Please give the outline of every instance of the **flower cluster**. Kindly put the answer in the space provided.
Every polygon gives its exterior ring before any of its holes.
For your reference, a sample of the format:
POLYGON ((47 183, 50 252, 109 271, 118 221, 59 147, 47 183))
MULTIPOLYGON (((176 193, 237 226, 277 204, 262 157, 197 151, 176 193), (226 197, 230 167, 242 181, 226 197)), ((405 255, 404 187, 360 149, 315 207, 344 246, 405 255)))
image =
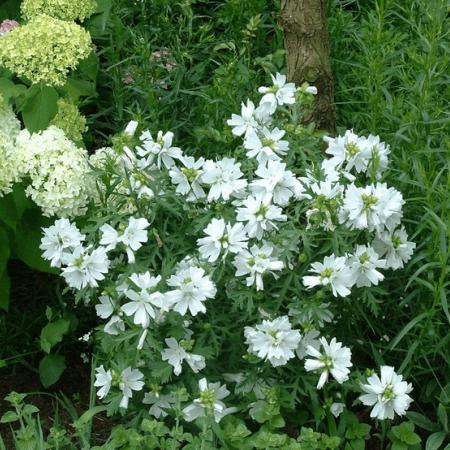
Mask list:
MULTIPOLYGON (((259 88, 262 97, 256 106, 250 99, 241 105, 241 115, 235 114, 227 121, 240 143, 238 153, 213 160, 189 155, 173 144, 173 132, 137 132, 139 123, 131 121, 122 134, 114 137, 112 148, 101 149, 89 160, 98 174, 98 198, 84 229, 62 218, 45 230, 41 248, 52 265, 59 268, 68 285, 76 291, 76 300, 95 301, 96 314, 106 322, 97 329, 108 355, 97 371, 98 396, 113 405, 127 407, 133 391, 141 391, 144 379, 151 392, 144 392, 142 403, 151 405, 150 413, 160 418, 172 414, 190 421, 204 416, 219 422, 224 416, 237 411, 222 402, 231 392, 219 381, 224 378, 236 384, 234 395, 248 394, 248 409, 252 411, 269 397, 275 386, 272 377, 252 368, 266 360, 267 373, 275 366, 279 372, 287 365, 302 364, 304 368, 292 370, 297 381, 321 389, 327 382, 343 384, 351 377, 351 350, 333 337, 326 338, 319 330, 334 319, 327 302, 316 302, 330 293, 325 290, 308 303, 308 288, 326 286, 334 296, 348 296, 353 288, 369 288, 385 278, 381 270, 400 267, 410 258, 414 247, 401 226, 403 200, 401 194, 381 180, 387 165, 388 147, 375 137, 362 138, 348 131, 344 137, 328 138, 328 157, 319 168, 294 166, 296 148, 284 127, 297 100, 317 93, 311 85, 298 88, 277 73, 272 86, 259 88), (331 254, 312 264, 311 274, 303 277, 304 288, 299 281, 309 261, 306 254, 299 255, 299 227, 311 241, 318 229, 343 231, 354 251, 331 254), (190 404, 181 406, 168 382, 171 374, 189 381, 181 385, 187 388, 198 382, 199 392, 190 404), (223 352, 235 361, 245 361, 243 372, 227 374, 214 370, 213 357, 220 358, 223 352), (225 348, 225 336, 238 334, 245 343, 235 349, 225 348), (289 304, 293 284, 306 298, 289 304), (360 242, 370 236, 372 244, 360 242), (361 185, 368 178, 372 184, 361 185)), ((403 385, 394 389, 397 402, 393 409, 401 414, 408 406, 401 394, 409 392, 403 385)), ((334 415, 342 411, 343 403, 335 403, 334 415)), ((383 391, 381 402, 395 395, 383 391)), ((360 398, 366 404, 375 404, 372 398, 360 398)))
POLYGON ((93 183, 86 150, 79 148, 65 136, 64 132, 55 126, 51 126, 44 131, 31 134, 24 129, 17 135, 15 143, 15 157, 19 162, 21 176, 29 176, 31 183, 26 187, 26 192, 42 210, 44 215, 49 216, 56 215, 61 217, 68 216, 74 216, 82 214, 85 210, 93 189, 93 183))
POLYGON ((6 104, 0 108, 0 162, 0 197, 12 191, 12 185, 20 179, 20 170, 14 144, 15 139, 20 130, 20 124, 10 106, 6 104))
POLYGON ((21 4, 21 12, 23 17, 29 20, 39 15, 45 14, 54 18, 67 21, 73 21, 77 20, 82 21, 91 16, 95 11, 97 4, 95 0, 79 0, 75 2, 71 0, 24 0, 21 4))
POLYGON ((66 137, 74 142, 74 143, 79 144, 83 142, 83 135, 87 130, 86 119, 80 112, 76 105, 62 98, 60 98, 57 103, 58 109, 57 113, 50 123, 51 124, 64 131, 66 137))
POLYGON ((64 85, 68 72, 78 66, 79 61, 87 57, 91 51, 91 39, 89 33, 75 23, 63 21, 46 15, 40 15, 32 18, 27 24, 15 28, 7 33, 1 38, 0 59, 2 65, 19 76, 26 78, 33 83, 42 83, 46 85, 57 86, 64 85))

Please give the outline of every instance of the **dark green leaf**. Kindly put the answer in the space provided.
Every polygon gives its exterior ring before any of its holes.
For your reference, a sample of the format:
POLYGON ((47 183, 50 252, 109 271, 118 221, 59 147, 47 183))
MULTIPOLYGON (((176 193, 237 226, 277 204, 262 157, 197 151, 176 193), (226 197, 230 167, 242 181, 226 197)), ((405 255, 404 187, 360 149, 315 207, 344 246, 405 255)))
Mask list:
POLYGON ((60 355, 45 355, 41 360, 39 366, 39 371, 40 379, 44 387, 48 387, 52 385, 58 381, 64 370, 66 366, 64 356, 60 355))
POLYGON ((42 329, 40 337, 40 344, 43 351, 50 353, 51 348, 58 343, 62 341, 63 336, 69 331, 70 321, 63 319, 59 319, 54 322, 49 323, 42 329))
POLYGON ((430 435, 426 442, 426 446, 425 449, 428 450, 438 450, 442 444, 446 436, 446 432, 437 432, 431 435, 430 435))
POLYGON ((27 129, 31 132, 36 132, 47 128, 51 120, 57 114, 57 104, 58 96, 57 91, 53 88, 48 86, 32 85, 27 92, 25 100, 21 107, 22 116, 27 129))

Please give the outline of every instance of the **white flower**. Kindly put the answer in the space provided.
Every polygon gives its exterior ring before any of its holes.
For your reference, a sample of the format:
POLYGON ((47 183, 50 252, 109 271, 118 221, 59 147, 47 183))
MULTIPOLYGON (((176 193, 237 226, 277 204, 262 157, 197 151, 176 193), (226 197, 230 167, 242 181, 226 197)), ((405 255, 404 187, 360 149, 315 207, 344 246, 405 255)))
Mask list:
POLYGON ((245 327, 244 332, 246 339, 246 344, 249 345, 249 352, 258 356, 259 358, 267 360, 275 367, 285 365, 287 361, 295 356, 294 349, 295 351, 301 339, 300 331, 291 328, 291 325, 287 316, 282 316, 271 321, 265 320, 254 328, 250 327, 245 327))
POLYGON ((412 385, 403 380, 402 375, 397 375, 393 367, 387 366, 381 366, 381 379, 376 373, 367 379, 368 384, 362 384, 361 387, 366 394, 361 395, 359 398, 364 405, 370 406, 374 406, 369 416, 380 420, 389 419, 393 419, 395 413, 401 416, 405 415, 406 411, 413 400, 408 394, 412 391, 412 385))
POLYGON ((166 410, 170 410, 175 406, 176 402, 172 395, 160 395, 152 392, 150 393, 145 393, 143 403, 146 404, 152 405, 149 410, 149 414, 153 416, 157 419, 166 417, 168 414, 166 410))
POLYGON ((289 148, 289 142, 282 139, 286 132, 275 127, 271 132, 268 128, 263 127, 260 136, 254 131, 249 132, 246 137, 244 143, 244 147, 247 151, 246 155, 250 158, 256 158, 259 163, 263 163, 269 160, 278 160, 288 152, 289 148))
POLYGON ((384 280, 384 275, 376 269, 380 268, 384 268, 386 263, 385 259, 380 259, 379 255, 375 251, 372 247, 363 245, 358 245, 354 254, 350 256, 348 262, 353 275, 353 280, 357 287, 368 287, 372 285, 378 285, 378 282, 384 280))
POLYGON ((402 268, 405 263, 409 261, 416 247, 416 243, 408 241, 408 237, 405 229, 403 226, 400 228, 395 230, 392 234, 387 230, 377 234, 372 244, 373 247, 380 257, 385 257, 386 263, 386 268, 397 269, 402 268))
POLYGON ((228 125, 233 128, 232 133, 237 136, 241 136, 245 134, 258 128, 258 124, 254 118, 255 106, 253 102, 248 99, 246 106, 243 102, 241 105, 241 115, 232 114, 232 118, 227 120, 228 125))
POLYGON ((204 198, 206 195, 200 184, 201 177, 203 173, 203 169, 202 168, 205 162, 204 158, 200 158, 196 160, 192 157, 188 157, 184 156, 180 160, 184 167, 180 168, 174 166, 170 169, 169 173, 172 183, 176 185, 176 192, 182 195, 186 195, 188 201, 204 198))
POLYGON ((370 148, 371 154, 366 173, 369 175, 375 175, 376 178, 379 179, 384 171, 388 166, 389 162, 388 155, 390 154, 390 150, 389 146, 382 142, 380 140, 379 136, 368 135, 367 140, 367 144, 370 148))
POLYGON ((272 74, 271 77, 273 82, 273 86, 269 87, 260 87, 258 90, 260 93, 265 94, 261 99, 260 104, 266 103, 270 105, 270 110, 272 114, 275 111, 278 105, 291 104, 295 104, 295 96, 296 88, 294 83, 286 83, 286 76, 281 74, 277 73, 275 77, 272 74))
POLYGON ((270 195, 258 195, 256 196, 250 196, 242 202, 242 206, 237 209, 236 221, 247 222, 246 229, 249 237, 255 237, 259 240, 262 239, 264 233, 273 229, 278 229, 274 222, 277 221, 287 221, 287 216, 283 214, 281 208, 272 204, 270 195))
POLYGON ((322 337, 320 340, 323 348, 323 353, 319 352, 315 347, 309 346, 307 350, 307 354, 312 357, 305 360, 305 369, 308 371, 317 371, 321 372, 320 378, 316 388, 321 389, 328 380, 330 372, 334 379, 340 384, 348 380, 348 376, 350 372, 348 368, 352 366, 351 359, 351 352, 349 348, 345 347, 333 337, 329 344, 326 339, 322 337))
POLYGON ((338 418, 345 408, 345 404, 344 403, 334 402, 330 407, 330 411, 336 419, 337 418, 338 418))
POLYGON ((197 240, 200 256, 210 262, 216 261, 222 251, 224 258, 229 252, 236 253, 247 247, 248 236, 246 235, 244 227, 241 223, 237 223, 232 226, 229 222, 227 225, 223 219, 217 219, 213 218, 204 231, 207 236, 197 240))
POLYGON ((259 165, 255 173, 259 178, 253 181, 250 186, 252 192, 256 195, 264 195, 269 194, 275 204, 282 206, 286 206, 292 196, 299 197, 303 191, 302 185, 291 171, 286 171, 286 164, 282 162, 273 160, 269 160, 265 163, 259 165))
POLYGON ((189 353, 186 350, 181 344, 184 342, 178 343, 176 339, 171 337, 165 339, 166 345, 169 347, 162 351, 161 356, 163 360, 168 362, 174 369, 174 374, 178 376, 182 371, 182 365, 183 361, 187 362, 195 374, 202 370, 206 366, 205 362, 205 358, 203 356, 189 353))
POLYGON ((175 311, 182 315, 186 315, 187 309, 194 317, 200 312, 204 313, 206 309, 203 302, 216 296, 216 288, 209 276, 205 276, 205 272, 202 268, 196 267, 190 267, 177 271, 176 274, 171 276, 167 282, 168 285, 177 288, 168 292, 167 295, 171 302, 175 311))
POLYGON ((350 229, 367 229, 371 231, 375 230, 380 231, 385 227, 389 230, 393 230, 400 222, 402 215, 402 206, 404 202, 402 194, 393 188, 387 188, 386 183, 378 183, 375 185, 370 185, 363 188, 358 188, 353 184, 349 185, 345 193, 342 209, 340 213, 340 219, 341 223, 346 223, 350 229))
POLYGON ((134 136, 138 126, 138 122, 133 120, 127 124, 127 125, 124 131, 124 134, 126 134, 130 136, 134 136))
POLYGON ((307 354, 307 350, 310 345, 317 350, 320 348, 320 339, 319 341, 320 332, 316 330, 311 330, 304 333, 296 349, 296 353, 299 359, 304 359, 307 354))
POLYGON ((167 308, 168 302, 167 304, 166 296, 155 289, 157 285, 161 280, 161 276, 154 277, 148 272, 140 275, 134 274, 130 276, 130 280, 134 282, 140 289, 140 293, 132 289, 127 289, 125 292, 126 297, 132 301, 122 305, 121 310, 128 316, 134 316, 134 322, 136 325, 140 325, 144 328, 148 327, 150 322, 149 318, 156 319, 156 313, 155 308, 167 308))
POLYGON ((76 248, 81 245, 85 238, 85 235, 81 234, 77 227, 68 220, 63 218, 55 221, 53 225, 47 228, 43 228, 43 236, 41 240, 40 249, 44 251, 43 256, 46 259, 51 261, 51 267, 61 267, 73 251, 76 248))
POLYGON ((224 158, 216 162, 209 160, 206 161, 203 167, 204 172, 201 179, 202 182, 210 186, 210 189, 207 198, 209 202, 223 198, 223 200, 228 201, 233 193, 241 191, 247 186, 247 181, 241 177, 244 175, 240 169, 241 164, 236 162, 234 158, 224 158))
POLYGON ((111 370, 106 371, 102 365, 94 370, 96 371, 94 386, 101 388, 97 391, 97 395, 101 400, 107 395, 111 387, 112 379, 112 375, 111 370))
POLYGON ((99 244, 105 247, 106 251, 110 250, 115 249, 119 241, 119 234, 110 224, 104 224, 100 227, 101 237, 99 244))
POLYGON ((149 166, 153 161, 156 156, 156 164, 159 170, 163 164, 169 170, 175 163, 174 159, 180 160, 182 157, 182 152, 180 148, 172 146, 174 134, 170 131, 164 134, 162 130, 158 132, 155 142, 151 134, 148 130, 141 133, 140 140, 142 141, 142 145, 137 147, 137 153, 140 157, 147 158, 146 163, 149 166))
POLYGON ((261 246, 254 245, 248 250, 244 250, 237 255, 234 261, 234 264, 236 268, 236 276, 248 275, 246 282, 247 286, 251 286, 256 283, 256 290, 263 290, 263 275, 267 273, 272 273, 281 270, 284 266, 282 262, 271 256, 274 252, 274 248, 266 242, 261 246))
POLYGON ((340 296, 344 297, 350 294, 350 289, 353 284, 352 272, 347 265, 347 257, 337 257, 333 254, 324 258, 323 263, 315 262, 311 264, 311 272, 318 274, 314 276, 303 276, 303 283, 308 289, 319 285, 326 286, 330 286, 335 297, 340 296))
POLYGON ((225 404, 221 401, 230 394, 225 385, 220 386, 220 383, 208 383, 206 379, 202 378, 199 382, 199 390, 200 388, 199 398, 194 399, 193 403, 183 409, 183 415, 186 421, 190 422, 198 418, 212 414, 218 424, 223 417, 236 411, 236 408, 226 408, 225 404))
POLYGON ((79 246, 67 258, 67 266, 63 269, 62 274, 69 286, 77 289, 81 289, 87 286, 93 287, 97 287, 98 285, 97 281, 102 280, 105 278, 104 274, 108 273, 109 266, 109 262, 106 251, 102 246, 94 250, 90 253, 88 253, 89 249, 79 246))
POLYGON ((144 383, 142 380, 144 376, 139 370, 128 367, 122 371, 120 376, 119 387, 123 395, 122 399, 120 403, 120 407, 127 408, 128 406, 129 399, 132 398, 132 391, 139 391, 143 389, 144 383))
POLYGON ((114 335, 118 335, 120 332, 125 330, 125 325, 123 321, 120 316, 121 312, 114 314, 116 310, 116 306, 112 298, 106 295, 103 295, 99 297, 100 304, 95 305, 96 312, 99 317, 103 319, 111 318, 104 327, 104 332, 108 334, 114 335))
POLYGON ((148 239, 146 228, 149 226, 149 222, 144 218, 135 219, 134 217, 130 217, 128 225, 119 239, 125 245, 128 258, 129 262, 132 263, 135 261, 134 252, 138 250, 148 239))

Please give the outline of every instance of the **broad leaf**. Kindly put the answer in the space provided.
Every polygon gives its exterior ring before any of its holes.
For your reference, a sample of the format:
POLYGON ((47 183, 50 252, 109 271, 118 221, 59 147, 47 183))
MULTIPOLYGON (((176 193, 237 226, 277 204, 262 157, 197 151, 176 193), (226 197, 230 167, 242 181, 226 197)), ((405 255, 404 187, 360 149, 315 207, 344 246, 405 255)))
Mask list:
POLYGON ((33 85, 28 90, 24 101, 21 106, 22 116, 27 129, 31 132, 36 132, 47 128, 51 120, 57 114, 57 104, 58 96, 57 92, 53 87, 38 85, 33 85))
POLYGON ((65 362, 64 356, 60 355, 46 355, 41 359, 39 366, 39 371, 40 379, 44 387, 48 387, 52 385, 58 381, 66 367, 65 362))

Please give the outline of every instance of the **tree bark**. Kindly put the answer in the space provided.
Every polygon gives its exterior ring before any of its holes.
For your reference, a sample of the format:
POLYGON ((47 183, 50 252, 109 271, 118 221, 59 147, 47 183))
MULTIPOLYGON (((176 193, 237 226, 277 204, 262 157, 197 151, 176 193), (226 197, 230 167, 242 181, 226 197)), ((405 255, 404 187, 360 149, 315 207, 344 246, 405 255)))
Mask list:
POLYGON ((284 38, 287 55, 288 71, 288 79, 299 86, 305 81, 317 87, 318 91, 315 101, 313 115, 307 120, 312 120, 322 129, 334 135, 336 128, 336 121, 334 103, 333 82, 330 59, 330 49, 326 23, 326 0, 281 0, 280 24, 284 31, 284 38))

